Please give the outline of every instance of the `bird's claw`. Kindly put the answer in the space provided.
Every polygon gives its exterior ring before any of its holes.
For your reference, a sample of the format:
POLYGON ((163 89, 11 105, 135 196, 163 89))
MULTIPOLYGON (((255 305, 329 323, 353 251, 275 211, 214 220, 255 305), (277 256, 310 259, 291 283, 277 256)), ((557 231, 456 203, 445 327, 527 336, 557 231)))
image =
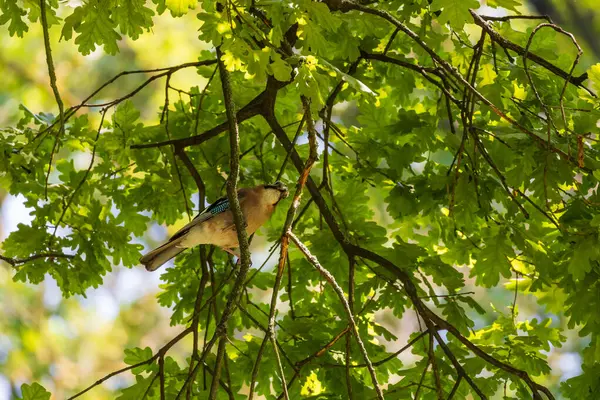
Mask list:
MULTIPOLYGON (((241 256, 238 256, 236 264, 236 266, 241 266, 241 256)), ((250 268, 252 265, 252 261, 250 258, 249 264, 250 268)))

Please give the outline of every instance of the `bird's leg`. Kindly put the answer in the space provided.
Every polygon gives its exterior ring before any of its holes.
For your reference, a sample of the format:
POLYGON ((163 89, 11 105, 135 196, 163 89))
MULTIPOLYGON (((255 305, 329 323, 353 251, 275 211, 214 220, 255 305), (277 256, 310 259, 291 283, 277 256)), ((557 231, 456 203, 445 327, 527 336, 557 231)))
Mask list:
MULTIPOLYGON (((241 258, 240 249, 238 248, 224 248, 222 249, 230 254, 231 254, 238 258, 237 259, 236 265, 238 265, 238 267, 241 263, 241 258)), ((252 261, 250 259, 250 265, 252 265, 252 261)))
POLYGON ((239 249, 236 250, 231 248, 226 248, 224 247, 221 249, 232 255, 238 258, 237 259, 236 265, 242 264, 241 263, 241 256, 239 252, 239 249))
POLYGON ((240 256, 239 251, 236 251, 232 248, 227 248, 223 247, 222 250, 223 250, 230 254, 239 258, 240 256))

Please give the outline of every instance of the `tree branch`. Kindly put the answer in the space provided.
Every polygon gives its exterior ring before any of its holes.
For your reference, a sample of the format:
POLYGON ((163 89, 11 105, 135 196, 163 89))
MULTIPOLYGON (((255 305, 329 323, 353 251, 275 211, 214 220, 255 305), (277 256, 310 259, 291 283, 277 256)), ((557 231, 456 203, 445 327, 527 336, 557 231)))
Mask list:
MULTIPOLYGON (((320 349, 314 353, 296 363, 296 369, 294 374, 290 380, 287 384, 289 388, 300 374, 302 367, 306 365, 315 359, 322 356, 324 354, 332 347, 343 337, 349 332, 350 328, 349 325, 339 333, 320 349)), ((283 393, 276 399, 279 400, 283 397, 283 393)))
POLYGON ((188 170, 195 182, 198 190, 200 202, 199 201, 200 209, 203 209, 205 202, 206 192, 206 188, 202 178, 191 160, 183 147, 175 147, 175 153, 181 160, 188 170))
POLYGON ((38 254, 28 257, 22 259, 6 257, 7 256, 0 255, 0 260, 2 260, 14 267, 16 267, 20 264, 24 264, 31 261, 42 258, 63 258, 72 259, 76 257, 76 255, 74 255, 59 253, 49 252, 51 253, 44 253, 38 254))
POLYGON ((45 183, 45 198, 48 199, 47 195, 48 181, 53 161, 53 157, 57 149, 59 140, 61 136, 65 131, 65 124, 64 107, 58 88, 51 48, 49 34, 49 28, 47 20, 46 8, 46 4, 45 0, 40 0, 40 21, 42 25, 46 58, 51 87, 59 110, 59 116, 60 128, 56 135, 54 144, 51 152, 45 183))
MULTIPOLYGON (((471 350, 477 348, 477 354, 481 354, 486 361, 495 366, 521 378, 531 388, 535 395, 538 391, 542 391, 548 395, 548 389, 532 381, 527 373, 502 362, 491 356, 464 337, 460 333, 455 327, 428 309, 419 297, 417 288, 407 273, 385 258, 369 250, 350 243, 344 235, 314 181, 309 177, 306 184, 314 202, 318 207, 334 236, 346 254, 365 258, 375 262, 381 266, 402 282, 404 290, 415 306, 418 313, 427 321, 431 320, 435 325, 439 325, 441 329, 447 329, 451 334, 461 336, 460 341, 471 350)), ((290 152, 290 157, 298 171, 302 171, 302 162, 297 152, 292 146, 290 141, 275 117, 273 111, 267 111, 263 116, 285 149, 290 152)), ((439 343, 441 338, 436 337, 439 343)), ((554 399, 550 394, 549 399, 554 399)))
MULTIPOLYGON (((281 247, 276 276, 271 299, 268 329, 259 349, 252 373, 248 398, 253 399, 254 387, 262 355, 264 351, 267 340, 271 340, 278 362, 283 388, 283 394, 286 399, 288 398, 287 385, 275 343, 275 314, 279 290, 285 266, 286 260, 288 257, 289 235, 291 231, 295 215, 300 204, 301 194, 312 167, 317 158, 317 153, 316 132, 310 110, 309 102, 306 98, 302 98, 304 110, 304 115, 297 132, 296 137, 302 128, 302 121, 306 121, 309 135, 310 153, 308 158, 298 180, 296 190, 284 224, 282 236, 280 241, 281 247)), ((285 162, 288 158, 286 154, 285 162)))
POLYGON ((106 113, 109 110, 106 108, 101 111, 102 115, 97 131, 94 141, 94 145, 92 151, 92 156, 88 167, 84 175, 73 192, 64 206, 63 210, 59 218, 55 224, 53 232, 48 245, 51 247, 52 243, 57 231, 61 224, 66 213, 69 209, 76 195, 81 188, 87 180, 87 179, 95 161, 96 149, 98 141, 106 113))
POLYGON ((241 255, 241 265, 232 291, 229 295, 227 304, 223 312, 213 338, 219 337, 220 341, 214 370, 213 383, 211 387, 210 400, 216 399, 216 383, 219 379, 225 346, 226 324, 234 310, 251 263, 245 219, 240 206, 237 190, 237 181, 239 177, 239 159, 240 155, 239 142, 239 133, 233 101, 229 74, 223 62, 220 47, 217 47, 217 58, 223 93, 228 123, 230 148, 230 173, 227 180, 227 192, 230 208, 232 212, 241 255))
MULTIPOLYGON (((161 147, 171 145, 173 145, 177 148, 183 148, 201 144, 214 137, 215 137, 229 129, 229 120, 228 120, 200 134, 185 138, 167 140, 161 142, 142 144, 136 144, 129 147, 133 149, 141 149, 161 147)), ((262 107, 262 103, 266 94, 262 92, 252 100, 235 114, 236 122, 240 123, 257 115, 260 113, 262 107)))
POLYGON ((557 67, 536 54, 526 51, 526 49, 521 46, 506 39, 491 27, 491 26, 486 20, 490 20, 489 17, 484 17, 480 16, 472 10, 470 10, 474 23, 481 27, 486 32, 489 34, 491 39, 505 49, 509 49, 524 57, 534 62, 568 82, 587 91, 591 94, 595 96, 593 92, 589 91, 582 83, 588 79, 587 72, 577 77, 574 77, 569 73, 557 67))
MULTIPOLYGON (((447 73, 456 79, 502 119, 508 122, 530 137, 539 145, 543 148, 546 148, 546 141, 505 113, 479 92, 471 83, 466 80, 458 70, 442 58, 430 47, 414 32, 386 11, 378 8, 372 8, 346 0, 326 1, 330 9, 346 12, 354 10, 378 16, 395 26, 408 36, 432 57, 443 69, 447 73)), ((579 166, 575 159, 563 151, 553 146, 551 150, 573 164, 579 166)), ((487 22, 480 20, 484 22, 486 32, 495 40, 494 34, 499 37, 499 34, 488 27, 487 22)), ((571 82, 577 86, 583 88, 582 83, 587 77, 586 73, 580 77, 581 82, 571 79, 571 82)), ((551 70, 556 74, 566 79, 569 75, 565 72, 561 70, 557 71, 551 70)), ((528 57, 544 66, 550 68, 545 60, 542 64, 536 59, 528 57)), ((478 16, 471 9, 471 13, 476 20, 478 16)), ((590 173, 590 169, 580 168, 585 171, 590 173)))
MULTIPOLYGON (((64 114, 64 124, 79 111, 82 107, 95 107, 101 105, 89 105, 87 103, 105 88, 120 78, 127 75, 160 72, 164 72, 155 77, 151 77, 135 90, 133 94, 130 93, 131 96, 124 96, 127 98, 131 97, 148 84, 159 77, 167 76, 181 69, 215 64, 217 60, 204 60, 200 61, 184 63, 176 66, 153 69, 123 71, 104 83, 87 97, 79 104, 68 109, 64 114)), ((33 142, 55 126, 57 122, 54 122, 38 133, 31 142, 33 142)), ((111 105, 115 105, 114 101, 113 101, 111 105)))
POLYGON ((123 368, 119 370, 110 373, 98 380, 96 382, 80 392, 68 398, 67 400, 73 400, 79 397, 95 387, 101 384, 107 380, 114 376, 133 369, 138 367, 144 365, 150 364, 160 357, 164 356, 165 353, 174 345, 186 336, 192 331, 192 327, 188 327, 156 352, 153 356, 146 360, 123 368))
POLYGON ((372 363, 368 355, 362 339, 360 337, 352 312, 341 288, 331 273, 322 266, 314 255, 312 255, 306 246, 296 237, 294 233, 290 232, 288 234, 290 238, 307 259, 331 285, 338 296, 347 314, 348 321, 352 332, 355 337, 357 343, 362 354, 370 374, 372 382, 379 399, 383 400, 383 394, 378 382, 376 374, 372 363))
POLYGON ((454 104, 459 105, 461 104, 448 90, 443 84, 444 76, 437 68, 425 67, 382 54, 374 53, 361 52, 361 57, 370 60, 375 60, 394 64, 419 73, 428 81, 437 87, 443 92, 447 99, 451 100, 454 104), (436 76, 442 80, 442 83, 432 78, 430 74, 436 76))

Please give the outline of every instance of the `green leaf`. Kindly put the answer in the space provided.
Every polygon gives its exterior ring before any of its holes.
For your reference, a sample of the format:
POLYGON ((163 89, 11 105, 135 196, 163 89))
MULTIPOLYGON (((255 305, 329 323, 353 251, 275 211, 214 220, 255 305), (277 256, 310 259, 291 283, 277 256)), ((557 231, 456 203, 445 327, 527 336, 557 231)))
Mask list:
POLYGON ((323 29, 319 26, 314 24, 309 24, 302 25, 298 30, 298 34, 301 39, 305 42, 308 50, 313 53, 325 55, 328 51, 329 45, 323 33, 323 29))
POLYGON ((113 10, 112 15, 121 32, 135 40, 144 32, 144 27, 148 32, 153 25, 152 17, 155 13, 144 5, 147 3, 143 0, 119 0, 118 6, 113 10))
POLYGON ((511 266, 507 258, 514 255, 514 251, 507 244, 502 237, 498 236, 495 240, 489 241, 484 249, 480 251, 477 257, 477 261, 471 271, 470 277, 476 277, 476 282, 487 287, 492 287, 498 284, 500 275, 506 278, 510 278, 511 274, 511 266))
POLYGON ((587 70, 588 76, 592 84, 592 88, 597 92, 600 92, 600 63, 598 63, 593 65, 587 70))
POLYGON ((569 273, 577 280, 584 279, 587 273, 591 272, 592 266, 590 260, 596 260, 599 258, 598 249, 598 241, 591 237, 588 237, 579 243, 574 250, 568 266, 569 273))
POLYGON ((147 391, 149 386, 153 379, 153 376, 145 377, 140 375, 136 375, 136 383, 129 387, 125 388, 121 390, 121 395, 116 400, 139 400, 144 396, 147 391))
POLYGON ((117 25, 111 17, 111 10, 98 0, 94 0, 87 4, 76 8, 73 13, 65 19, 65 23, 62 32, 62 36, 68 40, 72 37, 73 30, 79 34, 75 40, 79 50, 83 55, 87 55, 96 49, 96 46, 104 46, 104 50, 109 54, 115 54, 119 51, 117 41, 122 38, 115 30, 117 25))
POLYGON ((10 250, 8 254, 12 256, 25 257, 35 253, 35 250, 39 248, 40 243, 44 243, 48 235, 48 233, 43 229, 23 224, 18 224, 16 231, 12 232, 4 242, 3 247, 10 250))
MULTIPOLYGON (((125 349, 125 355, 124 362, 129 365, 133 365, 145 362, 153 356, 151 348, 147 347, 143 349, 137 348, 129 349, 125 349)), ((137 367, 131 371, 136 375, 146 370, 149 366, 149 364, 144 364, 137 367)))
POLYGON ((0 3, 0 26, 8 23, 8 29, 10 36, 16 35, 23 38, 23 34, 28 31, 28 26, 23 20, 23 16, 27 15, 27 12, 18 6, 17 2, 13 0, 2 0, 0 3))
POLYGON ((486 315, 486 310, 482 308, 480 304, 474 299, 470 296, 466 295, 468 296, 457 296, 457 300, 460 301, 464 302, 467 304, 479 314, 482 315, 486 315))
POLYGON ((561 392, 571 399, 592 399, 600 390, 600 363, 589 366, 583 365, 583 374, 569 379, 561 383, 561 392))
POLYGON ((51 396, 51 393, 47 391, 44 387, 37 383, 34 383, 30 385, 24 383, 21 387, 22 396, 22 400, 49 400, 51 396))
POLYGON ((517 7, 519 7, 523 4, 521 0, 487 0, 487 5, 490 7, 498 8, 499 7, 519 13, 517 7))
POLYGON ((324 93, 327 87, 327 79, 317 71, 315 65, 309 58, 308 62, 303 63, 300 67, 297 79, 299 91, 301 94, 311 99, 311 107, 315 110, 320 110, 323 106, 325 102, 324 93))
POLYGON ((487 85, 493 84, 494 83, 497 76, 497 74, 494 69, 494 65, 487 63, 489 64, 484 64, 482 67, 482 71, 480 72, 481 78, 480 85, 481 87, 487 85))
POLYGON ((123 131, 128 131, 134 128, 136 122, 140 115, 139 111, 135 107, 132 101, 126 100, 118 105, 115 112, 112 117, 113 123, 117 128, 123 131))
POLYGON ((174 17, 181 16, 187 13, 189 9, 194 9, 197 4, 197 0, 165 0, 166 7, 171 11, 171 13, 174 17))
POLYGON ((342 80, 347 82, 354 88, 368 94, 375 96, 377 94, 372 91, 369 87, 359 80, 354 77, 343 72, 336 67, 332 64, 322 58, 319 58, 319 66, 325 70, 334 71, 336 75, 341 76, 342 80))
POLYGON ((317 25, 329 30, 335 31, 341 26, 342 22, 341 18, 336 14, 332 13, 329 8, 326 4, 310 1, 305 0, 301 2, 307 10, 311 20, 317 25))
POLYGON ((440 23, 449 23, 454 29, 462 29, 465 23, 472 20, 469 9, 476 9, 480 6, 477 0, 472 0, 457 1, 451 0, 434 0, 431 4, 431 11, 437 11, 442 10, 442 11, 438 18, 440 23))
POLYGON ((470 328, 474 327, 474 323, 467 315, 462 307, 454 300, 451 300, 446 303, 441 303, 442 312, 452 324, 454 324, 462 333, 467 334, 470 328))
POLYGON ((272 57, 273 58, 273 62, 269 64, 268 68, 268 72, 272 74, 278 81, 285 82, 291 80, 291 75, 292 69, 290 65, 281 58, 281 55, 274 53, 272 57))

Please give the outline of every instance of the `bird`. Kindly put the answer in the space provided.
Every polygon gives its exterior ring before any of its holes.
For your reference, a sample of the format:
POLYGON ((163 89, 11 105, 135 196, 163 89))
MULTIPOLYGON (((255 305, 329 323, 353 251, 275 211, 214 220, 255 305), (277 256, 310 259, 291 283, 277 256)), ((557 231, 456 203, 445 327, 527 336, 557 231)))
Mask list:
MULTIPOLYGON (((154 271, 184 250, 203 244, 212 244, 237 257, 239 262, 240 256, 238 239, 233 217, 228 198, 225 196, 218 199, 201 212, 191 221, 174 234, 166 243, 151 251, 140 258, 140 262, 149 271, 154 271)), ((273 184, 263 184, 249 188, 242 188, 237 191, 240 206, 246 222, 246 231, 250 236, 269 219, 280 201, 289 195, 288 188, 282 182, 278 181, 273 184)))

